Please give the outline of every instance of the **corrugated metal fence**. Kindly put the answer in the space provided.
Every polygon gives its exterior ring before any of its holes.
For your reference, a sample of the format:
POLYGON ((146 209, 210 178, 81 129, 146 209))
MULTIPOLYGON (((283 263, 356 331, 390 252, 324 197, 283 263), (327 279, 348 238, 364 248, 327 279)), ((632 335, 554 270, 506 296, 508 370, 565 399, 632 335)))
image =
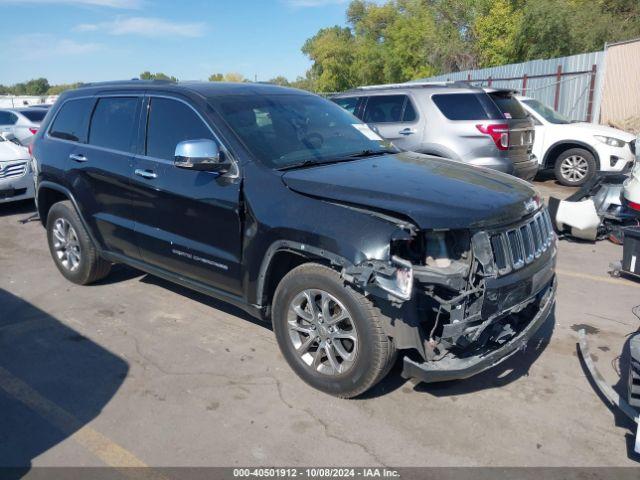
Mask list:
POLYGON ((482 86, 491 86, 516 90, 527 96, 534 98, 552 107, 572 119, 587 121, 598 121, 602 96, 605 51, 601 51, 545 60, 539 60, 482 69, 457 72, 427 78, 419 81, 470 81, 474 84, 482 86))

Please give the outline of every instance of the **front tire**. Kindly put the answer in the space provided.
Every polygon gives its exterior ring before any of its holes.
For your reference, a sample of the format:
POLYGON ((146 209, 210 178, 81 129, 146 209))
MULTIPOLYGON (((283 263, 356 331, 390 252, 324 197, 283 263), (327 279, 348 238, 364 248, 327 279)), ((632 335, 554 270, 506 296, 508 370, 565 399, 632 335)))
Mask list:
POLYGON ((592 153, 587 150, 579 148, 575 148, 564 151, 556 160, 554 170, 556 178, 562 185, 573 187, 578 187, 582 185, 594 175, 597 169, 597 163, 595 158, 592 153))
POLYGON ((328 394, 343 398, 350 398, 358 396, 380 381, 388 372, 395 359, 395 351, 392 341, 384 333, 378 311, 367 298, 344 283, 337 272, 320 264, 308 263, 295 268, 284 277, 278 286, 274 295, 272 321, 277 340, 282 353, 291 368, 309 385, 328 394))
POLYGON ((62 201, 53 205, 48 213, 46 226, 48 243, 51 255, 58 269, 67 280, 80 285, 87 285, 95 282, 107 276, 111 268, 111 264, 100 257, 75 209, 70 201, 62 201))

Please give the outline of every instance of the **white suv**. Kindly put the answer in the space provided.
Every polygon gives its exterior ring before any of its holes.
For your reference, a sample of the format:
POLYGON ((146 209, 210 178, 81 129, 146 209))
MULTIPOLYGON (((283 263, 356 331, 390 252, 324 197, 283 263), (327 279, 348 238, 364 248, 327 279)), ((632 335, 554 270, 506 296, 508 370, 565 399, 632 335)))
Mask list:
POLYGON ((516 97, 535 121, 535 137, 533 151, 540 164, 540 170, 553 168, 558 181, 567 186, 579 186, 586 182, 596 171, 621 172, 631 170, 635 157, 635 136, 624 131, 605 126, 581 122, 573 122, 535 99, 524 97, 516 97))

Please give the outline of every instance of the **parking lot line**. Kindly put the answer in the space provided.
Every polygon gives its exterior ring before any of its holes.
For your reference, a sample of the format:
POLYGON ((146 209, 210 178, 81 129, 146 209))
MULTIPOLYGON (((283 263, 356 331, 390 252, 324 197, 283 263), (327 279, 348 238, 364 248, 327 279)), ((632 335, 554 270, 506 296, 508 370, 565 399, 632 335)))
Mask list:
POLYGON ((622 278, 613 278, 609 277, 586 274, 559 269, 556 269, 556 273, 562 276, 565 276, 606 283, 623 286, 640 288, 640 283, 629 280, 622 278))
POLYGON ((129 477, 149 479, 165 478, 150 468, 135 468, 131 469, 127 467, 147 467, 147 465, 133 454, 104 435, 91 427, 82 424, 78 419, 55 403, 43 396, 27 384, 0 366, 0 389, 35 412, 52 425, 71 438, 98 458, 108 466, 118 468, 126 467, 122 472, 129 477))

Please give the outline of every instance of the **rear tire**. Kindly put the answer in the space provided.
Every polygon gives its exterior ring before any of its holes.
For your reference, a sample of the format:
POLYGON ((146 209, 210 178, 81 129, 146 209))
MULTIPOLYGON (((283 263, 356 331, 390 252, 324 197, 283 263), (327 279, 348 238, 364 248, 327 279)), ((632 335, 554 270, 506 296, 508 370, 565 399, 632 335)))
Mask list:
POLYGON ((58 269, 67 280, 80 285, 87 285, 95 282, 107 276, 111 268, 111 263, 100 257, 81 220, 71 202, 67 200, 54 204, 48 212, 46 226, 48 243, 51 255, 58 269))
POLYGON ((579 148, 575 148, 564 151, 555 162, 554 171, 557 180, 563 185, 573 187, 578 187, 582 185, 592 177, 597 170, 597 163, 595 158, 592 153, 585 149, 579 148))
POLYGON ((328 394, 343 398, 353 398, 368 390, 386 375, 395 362, 396 352, 392 341, 384 333, 378 311, 367 298, 344 283, 339 274, 330 268, 314 263, 308 263, 295 268, 282 279, 274 294, 272 321, 278 344, 285 359, 294 371, 309 385, 328 394))

